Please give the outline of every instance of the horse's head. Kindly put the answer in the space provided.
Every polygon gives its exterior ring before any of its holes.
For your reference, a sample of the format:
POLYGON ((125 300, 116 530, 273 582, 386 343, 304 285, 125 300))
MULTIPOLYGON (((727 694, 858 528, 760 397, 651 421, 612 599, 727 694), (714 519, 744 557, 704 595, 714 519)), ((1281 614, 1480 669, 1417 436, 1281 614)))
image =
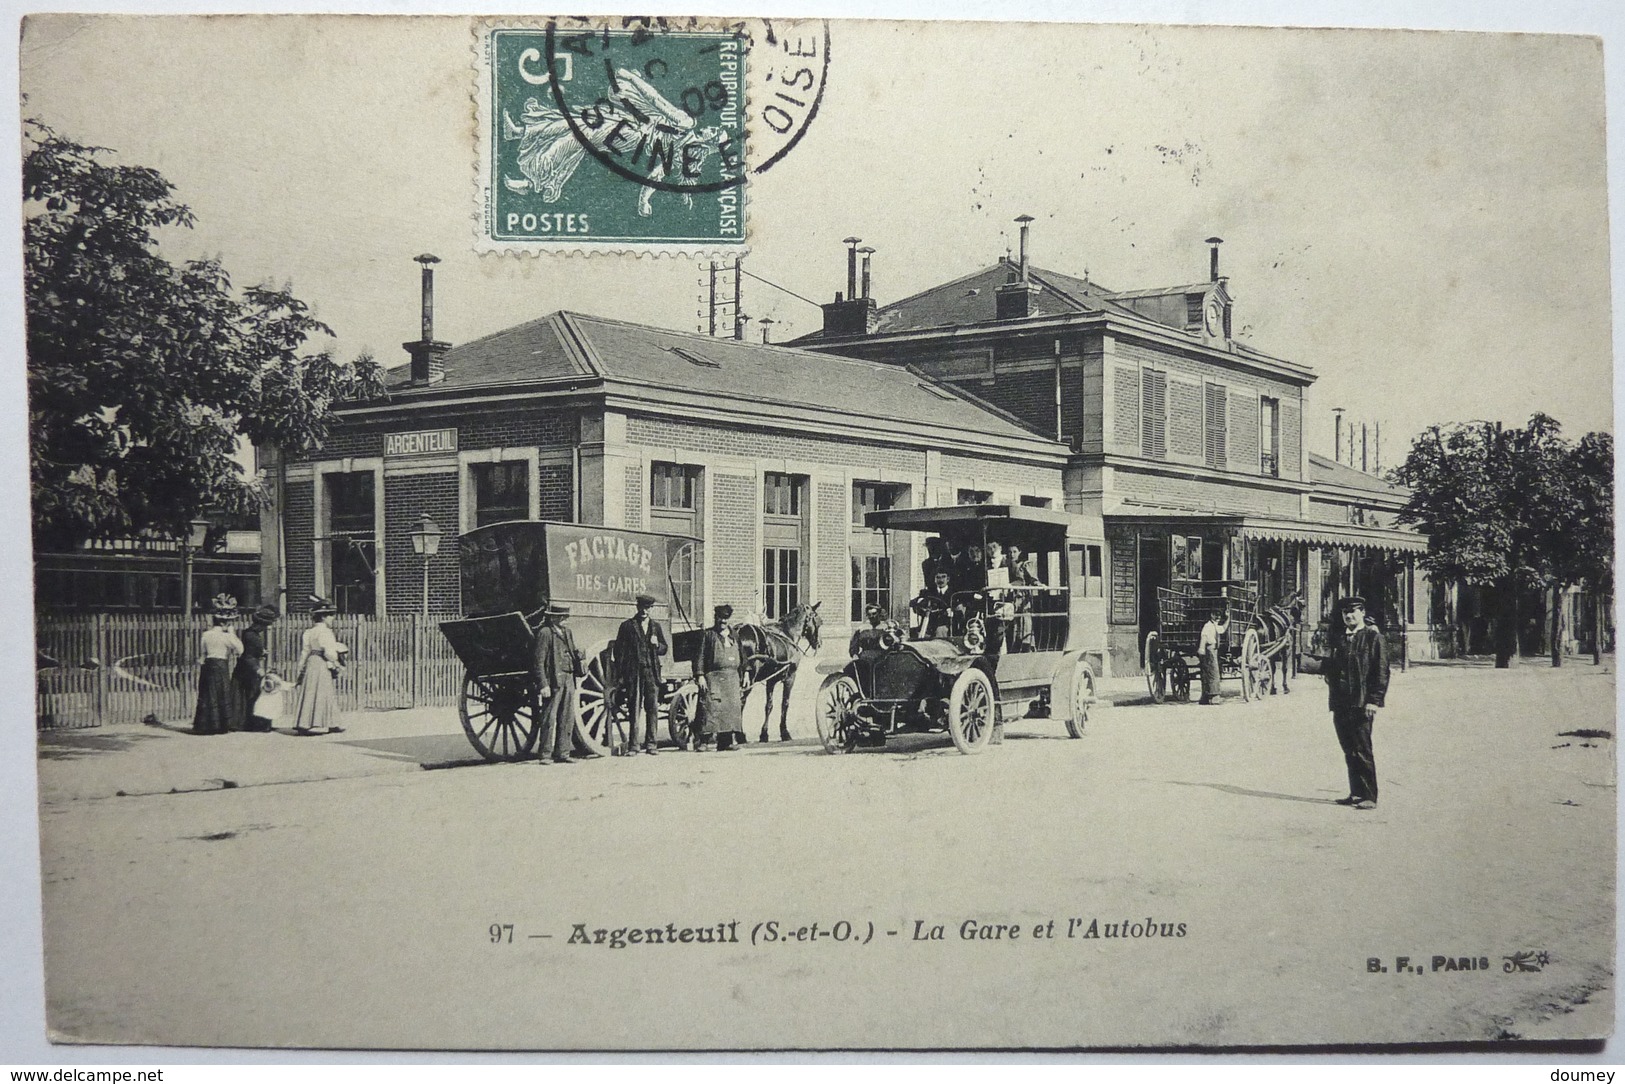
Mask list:
POLYGON ((820 647, 822 619, 819 610, 821 602, 809 604, 800 602, 779 622, 782 631, 793 639, 805 639, 815 653, 820 647))

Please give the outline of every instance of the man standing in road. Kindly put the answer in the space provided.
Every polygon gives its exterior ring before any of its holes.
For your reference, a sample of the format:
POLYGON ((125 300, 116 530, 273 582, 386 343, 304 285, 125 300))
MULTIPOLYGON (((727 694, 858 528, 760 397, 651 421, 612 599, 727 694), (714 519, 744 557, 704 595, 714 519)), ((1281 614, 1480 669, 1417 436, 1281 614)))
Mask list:
POLYGON ((584 671, 583 659, 566 624, 571 609, 562 603, 552 602, 547 606, 544 625, 536 635, 533 673, 537 691, 537 714, 540 721, 537 756, 540 761, 567 764, 573 763, 571 752, 577 717, 577 679, 584 671))
POLYGON ((624 693, 629 717, 628 753, 643 752, 652 755, 657 752, 657 723, 661 658, 668 653, 668 638, 651 613, 656 601, 651 595, 641 594, 635 598, 636 615, 620 624, 615 642, 616 683, 624 693))
POLYGON ((1228 630, 1228 610, 1222 608, 1211 611, 1200 632, 1197 655, 1200 665, 1202 691, 1199 703, 1203 705, 1215 704, 1223 701, 1220 693, 1221 677, 1219 654, 1219 640, 1228 630))
POLYGON ((1346 760, 1350 794, 1336 803, 1367 811, 1376 807, 1378 794, 1372 740, 1373 723, 1378 710, 1383 707, 1390 674, 1384 637, 1375 624, 1366 624, 1365 599, 1356 596, 1343 598, 1339 604, 1344 634, 1323 664, 1335 729, 1346 760))

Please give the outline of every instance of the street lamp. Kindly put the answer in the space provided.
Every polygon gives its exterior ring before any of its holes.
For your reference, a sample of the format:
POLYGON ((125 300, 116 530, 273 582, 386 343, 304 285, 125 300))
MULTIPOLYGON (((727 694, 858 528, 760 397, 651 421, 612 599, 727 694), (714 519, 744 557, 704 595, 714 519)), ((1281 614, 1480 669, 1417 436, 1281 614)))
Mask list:
POLYGON ((180 540, 182 563, 183 597, 182 614, 188 617, 192 614, 194 593, 193 586, 193 553, 203 548, 210 525, 208 520, 198 517, 189 522, 187 535, 180 540))
POLYGON ((430 560, 438 553, 443 530, 425 513, 419 524, 410 534, 414 551, 423 560, 423 613, 426 618, 429 613, 429 574, 430 560))

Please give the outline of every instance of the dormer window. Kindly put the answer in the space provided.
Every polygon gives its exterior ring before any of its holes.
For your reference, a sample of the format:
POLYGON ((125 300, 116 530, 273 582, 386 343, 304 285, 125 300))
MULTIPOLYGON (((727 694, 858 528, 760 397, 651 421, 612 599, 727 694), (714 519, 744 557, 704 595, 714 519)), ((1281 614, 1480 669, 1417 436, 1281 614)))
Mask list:
POLYGON ((1193 293, 1185 295, 1186 309, 1186 324, 1192 328, 1198 328, 1202 325, 1204 316, 1204 305, 1207 296, 1203 293, 1193 293))

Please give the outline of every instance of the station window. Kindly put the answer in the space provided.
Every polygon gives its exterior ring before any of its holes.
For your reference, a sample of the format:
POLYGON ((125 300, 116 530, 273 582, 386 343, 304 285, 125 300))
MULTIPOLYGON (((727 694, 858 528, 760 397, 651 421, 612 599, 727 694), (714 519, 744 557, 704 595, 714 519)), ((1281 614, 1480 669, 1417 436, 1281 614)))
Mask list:
POLYGON ((897 485, 873 482, 855 481, 852 485, 852 524, 856 527, 865 527, 865 515, 871 512, 888 510, 897 507, 904 487, 897 485))
POLYGON ((1279 400, 1271 397, 1260 397, 1260 475, 1272 477, 1279 477, 1280 406, 1279 400))
POLYGON ((1204 460, 1208 466, 1223 470, 1227 464, 1227 422, 1228 400, 1227 389, 1224 385, 1209 383, 1204 388, 1205 407, 1204 418, 1204 460))
POLYGON ((1166 412, 1167 390, 1167 373, 1145 368, 1141 373, 1141 454, 1144 458, 1166 458, 1167 416, 1166 412))
POLYGON ((892 612, 891 579, 891 559, 884 555, 860 555, 854 554, 851 559, 851 621, 862 622, 867 605, 877 605, 888 615, 892 612))
POLYGON ((789 613, 800 602, 801 578, 800 550, 792 548, 769 547, 764 550, 763 580, 764 596, 764 616, 771 618, 780 618, 789 613))
POLYGON ((325 473, 328 528, 326 538, 328 584, 339 613, 375 614, 377 551, 375 511, 375 474, 371 471, 325 473))
POLYGON ((991 491, 969 489, 963 488, 957 491, 956 501, 957 505, 979 505, 991 503, 992 498, 991 491))
POLYGON ((664 462, 651 463, 651 506, 656 508, 695 510, 702 468, 696 466, 664 462))
POLYGON ((766 515, 800 516, 802 504, 802 479, 795 475, 767 471, 764 475, 764 487, 763 510, 766 515))
POLYGON ((1025 507, 1044 508, 1049 508, 1053 507, 1053 498, 1028 495, 1024 495, 1020 497, 1020 505, 1025 507))
POLYGON ((479 527, 512 520, 527 520, 530 516, 530 478, 529 463, 524 461, 505 461, 492 463, 473 463, 469 465, 474 501, 474 526, 479 527))

